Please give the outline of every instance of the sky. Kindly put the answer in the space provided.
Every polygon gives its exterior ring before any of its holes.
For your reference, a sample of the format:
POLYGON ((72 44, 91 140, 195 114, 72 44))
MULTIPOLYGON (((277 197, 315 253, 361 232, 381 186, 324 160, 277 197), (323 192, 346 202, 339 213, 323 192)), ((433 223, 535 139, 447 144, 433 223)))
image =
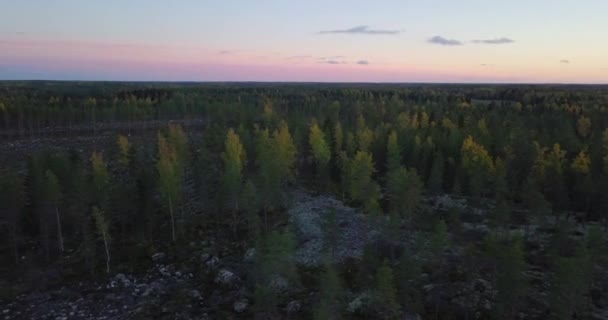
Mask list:
POLYGON ((593 83, 608 83, 608 0, 516 0, 504 1, 472 0, 334 0, 330 1, 252 0, 113 0, 95 1, 73 0, 0 0, 0 80, 40 79, 61 80, 192 81, 269 81, 336 82, 593 83))

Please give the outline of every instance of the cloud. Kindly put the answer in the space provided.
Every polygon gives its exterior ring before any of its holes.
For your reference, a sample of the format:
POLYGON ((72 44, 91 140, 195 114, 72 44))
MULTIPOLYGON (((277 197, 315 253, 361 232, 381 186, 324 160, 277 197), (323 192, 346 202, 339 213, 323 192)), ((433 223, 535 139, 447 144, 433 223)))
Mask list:
POLYGON ((509 38, 503 37, 499 38, 489 39, 473 40, 472 42, 474 43, 481 44, 505 44, 514 43, 515 41, 509 38))
POLYGON ((238 51, 225 50, 219 51, 219 54, 222 55, 226 55, 235 53, 238 51))
POLYGON ((564 64, 568 64, 571 62, 569 61, 571 60, 564 59, 560 60, 560 63, 564 64))
POLYGON ((324 63, 331 64, 340 64, 342 63, 336 60, 328 60, 324 63))
POLYGON ((320 31, 319 34, 357 34, 378 35, 394 35, 403 32, 399 30, 392 30, 372 29, 368 26, 362 25, 360 26, 356 26, 348 29, 326 30, 320 31))
POLYGON ((312 55, 297 55, 293 56, 290 56, 285 59, 291 60, 308 59, 312 58, 312 55))
POLYGON ((357 64, 362 65, 368 65, 369 63, 369 61, 365 60, 360 60, 356 62, 357 64))
POLYGON ((452 39, 447 39, 441 36, 434 36, 428 40, 429 43, 441 45, 446 46, 460 46, 464 44, 461 41, 452 39))
POLYGON ((480 64, 480 66, 484 67, 488 67, 495 66, 494 64, 490 64, 482 63, 484 64, 480 64))

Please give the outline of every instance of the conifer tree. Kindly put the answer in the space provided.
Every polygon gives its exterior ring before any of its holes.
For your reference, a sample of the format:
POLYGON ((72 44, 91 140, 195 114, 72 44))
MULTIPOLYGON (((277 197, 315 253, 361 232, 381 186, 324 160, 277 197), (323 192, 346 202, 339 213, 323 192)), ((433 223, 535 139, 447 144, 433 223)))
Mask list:
POLYGON ((404 218, 409 222, 411 222, 416 213, 422 199, 422 193, 423 185, 415 170, 407 170, 402 167, 400 167, 393 171, 389 172, 387 187, 390 198, 390 212, 393 217, 400 217, 404 218))
POLYGON ((471 136, 464 140, 461 150, 462 164, 464 170, 467 175, 469 184, 468 184, 471 194, 475 197, 479 197, 484 188, 490 180, 494 172, 494 164, 487 150, 482 145, 475 142, 471 136))
POLYGON ((431 168, 427 184, 429 192, 436 195, 441 193, 443 190, 444 161, 443 154, 439 152, 435 154, 431 168))
POLYGON ((6 222, 8 227, 7 238, 8 236, 7 243, 10 243, 12 247, 12 253, 14 257, 15 264, 19 263, 20 232, 21 226, 20 212, 22 208, 24 199, 24 188, 23 179, 12 173, 8 172, 0 174, 0 215, 6 222))
POLYGON ((321 279, 321 285, 319 294, 320 298, 318 305, 316 305, 313 311, 313 319, 318 320, 336 320, 341 319, 340 314, 340 308, 342 291, 342 287, 339 274, 329 258, 325 263, 325 271, 321 279))
POLYGON ((227 207, 238 211, 239 206, 238 199, 241 187, 242 173, 246 156, 238 135, 237 135, 231 127, 227 133, 225 143, 225 150, 222 154, 222 158, 224 166, 224 172, 222 178, 222 183, 227 207))
POLYGON ((351 163, 350 168, 350 196, 353 201, 362 203, 365 209, 369 213, 379 213, 380 209, 378 202, 380 195, 380 189, 377 183, 373 180, 372 176, 375 171, 372 155, 368 152, 358 151, 351 163))
POLYGON ((377 304, 379 308, 380 316, 383 319, 398 319, 401 307, 397 300, 397 291, 395 285, 395 280, 392 269, 386 260, 377 270, 376 279, 375 297, 377 300, 377 304))
POLYGON ((109 175, 107 170, 106 163, 104 162, 102 153, 97 152, 93 152, 91 158, 92 174, 93 172, 92 181, 94 199, 94 203, 101 208, 106 208, 108 205, 109 197, 109 175))
POLYGON ((258 205, 257 192, 256 188, 254 184, 251 180, 247 180, 243 188, 240 202, 242 207, 245 212, 247 224, 247 232, 248 238, 253 244, 257 241, 260 235, 260 219, 258 215, 258 205))
POLYGON ((181 198, 181 169, 177 159, 176 150, 169 143, 165 137, 159 133, 158 136, 158 151, 159 153, 156 167, 159 177, 159 186, 162 198, 165 200, 169 210, 171 226, 172 241, 176 242, 176 229, 174 208, 181 198))
POLYGON ((334 132, 334 150, 333 154, 337 156, 343 149, 344 141, 344 135, 341 123, 339 121, 335 123, 334 132))
POLYGON ((123 167, 127 167, 129 166, 130 156, 130 145, 127 137, 123 135, 118 135, 117 142, 117 143, 119 150, 119 162, 123 167))
POLYGON ((104 212, 99 209, 98 207, 94 206, 92 210, 92 215, 95 222, 96 228, 98 232, 102 237, 104 244, 106 259, 106 273, 109 274, 110 272, 110 260, 111 258, 109 248, 110 237, 109 232, 109 223, 106 218, 104 212))
POLYGON ((394 130, 388 135, 387 150, 387 173, 389 174, 394 171, 398 169, 401 165, 401 153, 397 138, 397 134, 394 130))
POLYGON ((554 268, 554 272, 550 290, 550 298, 551 312, 555 318, 560 319, 584 318, 587 312, 586 307, 585 295, 587 291, 587 286, 588 268, 584 267, 588 264, 588 256, 584 246, 577 246, 575 254, 571 256, 558 256, 553 258, 554 268))
POLYGON ((273 142, 276 149, 276 154, 279 170, 278 174, 282 183, 289 182, 293 182, 295 178, 295 168, 297 156, 297 150, 290 134, 288 125, 285 121, 281 121, 278 129, 273 134, 273 142))
POLYGON ((496 300, 498 302, 496 311, 498 318, 505 319, 514 319, 517 315, 516 311, 521 302, 527 288, 526 280, 523 274, 525 270, 525 261, 524 252, 522 246, 521 239, 515 238, 508 247, 501 251, 497 265, 498 266, 496 280, 497 295, 496 300))
POLYGON ((327 166, 331 158, 331 151, 325 139, 325 135, 324 134, 316 123, 310 127, 309 140, 309 144, 311 147, 312 153, 315 161, 317 172, 319 175, 327 169, 327 166))
POLYGON ((46 174, 46 181, 45 196, 55 214, 56 221, 57 227, 57 234, 58 244, 60 252, 64 253, 64 242, 62 228, 61 215, 60 217, 59 207, 62 196, 58 179, 56 175, 50 170, 47 170, 45 176, 46 174))

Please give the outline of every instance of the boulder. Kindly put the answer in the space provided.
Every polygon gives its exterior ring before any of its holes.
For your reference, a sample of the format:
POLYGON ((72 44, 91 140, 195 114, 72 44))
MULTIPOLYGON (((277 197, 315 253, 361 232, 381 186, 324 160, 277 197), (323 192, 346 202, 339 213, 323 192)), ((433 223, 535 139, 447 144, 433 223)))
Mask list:
POLYGON ((213 256, 205 262, 205 264, 208 268, 212 269, 216 269, 220 264, 220 260, 218 257, 214 256, 213 256))
POLYGON ((232 287, 236 285, 240 280, 238 276, 232 272, 226 269, 221 269, 218 273, 215 279, 215 283, 230 287, 232 287))
POLYGON ((245 263, 250 263, 254 262, 255 257, 256 253, 256 249, 255 248, 251 248, 246 251, 246 252, 243 259, 245 263))
POLYGON ((289 302, 286 307, 286 311, 288 315, 293 315, 299 312, 301 308, 301 303, 299 300, 296 300, 289 302))
POLYGON ((162 252, 157 252, 159 253, 156 253, 151 257, 154 262, 158 262, 162 261, 166 258, 166 254, 162 252))
POLYGON ((245 311, 248 307, 248 299, 244 298, 243 298, 234 302, 233 306, 233 310, 238 313, 241 313, 245 311))

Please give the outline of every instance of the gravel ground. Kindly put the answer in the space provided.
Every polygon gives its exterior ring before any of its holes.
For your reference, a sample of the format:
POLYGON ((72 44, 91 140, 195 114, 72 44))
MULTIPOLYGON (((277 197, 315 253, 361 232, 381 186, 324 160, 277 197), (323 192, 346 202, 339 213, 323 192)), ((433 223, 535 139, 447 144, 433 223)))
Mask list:
POLYGON ((332 196, 326 195, 314 195, 298 189, 292 195, 293 202, 288 211, 290 218, 290 223, 294 226, 298 242, 296 257, 298 264, 305 266, 315 266, 320 264, 323 256, 325 233, 323 229, 323 225, 331 209, 335 210, 336 222, 336 247, 334 257, 337 263, 349 258, 360 258, 363 254, 365 245, 377 236, 377 232, 371 229, 366 216, 358 210, 347 206, 332 196))

